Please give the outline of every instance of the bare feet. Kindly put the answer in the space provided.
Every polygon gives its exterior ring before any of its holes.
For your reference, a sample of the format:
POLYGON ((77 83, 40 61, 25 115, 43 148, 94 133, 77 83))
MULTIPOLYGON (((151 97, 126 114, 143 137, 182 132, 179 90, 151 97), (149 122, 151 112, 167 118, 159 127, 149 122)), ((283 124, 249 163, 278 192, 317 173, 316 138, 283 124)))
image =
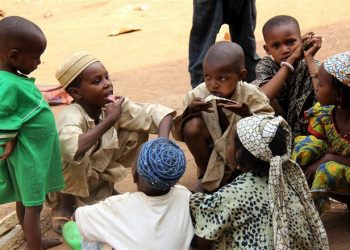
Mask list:
POLYGON ((57 246, 62 244, 64 242, 61 239, 57 238, 43 238, 42 241, 42 249, 44 249, 44 250, 49 248, 57 246))

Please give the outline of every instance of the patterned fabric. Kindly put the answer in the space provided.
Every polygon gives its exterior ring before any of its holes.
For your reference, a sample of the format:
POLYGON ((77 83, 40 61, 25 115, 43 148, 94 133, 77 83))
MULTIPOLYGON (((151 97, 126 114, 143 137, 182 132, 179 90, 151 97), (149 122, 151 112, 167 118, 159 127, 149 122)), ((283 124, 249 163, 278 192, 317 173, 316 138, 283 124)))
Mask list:
POLYGON ((178 145, 168 139, 164 138, 158 138, 147 142, 143 145, 141 150, 139 154, 137 165, 137 173, 144 179, 146 183, 150 184, 153 188, 161 190, 167 190, 171 188, 181 177, 185 171, 186 163, 185 155, 178 145))
MULTIPOLYGON (((244 173, 236 178, 231 184, 226 185, 213 194, 209 194, 197 193, 192 195, 190 201, 190 206, 195 224, 195 234, 200 237, 214 241, 211 249, 275 249, 273 234, 273 219, 270 207, 269 196, 268 177, 261 177, 253 176, 252 173, 244 173)), ((288 223, 288 233, 290 237, 289 249, 327 249, 328 244, 322 245, 315 241, 310 229, 309 222, 306 211, 307 208, 300 205, 300 199, 298 194, 292 185, 286 185, 286 215, 292 223, 288 223)))
POLYGON ((350 50, 345 52, 334 55, 330 57, 324 61, 324 66, 325 70, 336 78, 345 85, 350 87, 350 50))
MULTIPOLYGON (((309 121, 308 131, 312 134, 309 136, 297 137, 295 140, 295 146, 292 158, 299 162, 302 166, 306 166, 318 159, 327 153, 333 154, 345 157, 350 157, 350 143, 349 139, 339 134, 333 120, 334 106, 321 106, 318 102, 314 107, 305 112, 305 116, 309 121)), ((333 161, 322 164, 316 171, 311 190, 316 206, 320 213, 322 213, 328 210, 330 206, 330 202, 327 193, 346 194, 346 195, 350 194, 350 167, 333 161)))
MULTIPOLYGON (((292 129, 293 137, 302 134, 306 134, 307 121, 304 117, 304 111, 310 108, 316 102, 311 79, 307 66, 304 60, 300 60, 294 67, 294 71, 287 80, 277 97, 278 101, 285 113, 285 118, 292 129)), ((280 67, 271 57, 267 56, 260 60, 256 68, 256 79, 251 83, 260 87, 268 82, 276 75, 280 68, 280 67)))
POLYGON ((317 138, 317 137, 316 137, 312 135, 308 136, 297 136, 294 141, 295 145, 292 155, 292 159, 295 161, 303 168, 324 155, 328 150, 328 146, 326 142, 317 138))
POLYGON ((317 245, 328 247, 328 243, 325 230, 314 206, 312 202, 308 187, 303 173, 298 164, 290 160, 291 144, 292 135, 289 127, 286 121, 281 117, 277 117, 262 115, 257 115, 250 117, 244 118, 237 123, 237 134, 245 148, 255 156, 262 160, 270 162, 269 179, 268 183, 269 189, 269 201, 273 219, 274 244, 277 249, 289 249, 292 240, 288 231, 288 224, 291 222, 286 210, 287 202, 287 196, 286 187, 288 184, 293 186, 300 199, 300 203, 305 209, 306 219, 308 223, 315 242, 317 245), (279 126, 281 126, 286 132, 287 153, 282 156, 273 156, 268 144, 272 141, 279 126), (265 147, 260 145, 265 143, 265 147))

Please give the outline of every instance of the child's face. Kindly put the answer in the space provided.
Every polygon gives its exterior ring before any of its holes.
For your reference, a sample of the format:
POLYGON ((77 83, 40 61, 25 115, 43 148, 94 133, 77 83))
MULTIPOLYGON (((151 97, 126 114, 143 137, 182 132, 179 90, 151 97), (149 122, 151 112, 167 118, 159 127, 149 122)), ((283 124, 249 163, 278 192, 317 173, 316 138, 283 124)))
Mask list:
POLYGON ((203 66, 204 79, 206 84, 206 86, 210 93, 216 96, 227 98, 230 98, 235 90, 237 85, 237 82, 241 80, 243 76, 242 75, 242 70, 239 72, 234 72, 230 65, 224 62, 216 63, 209 63, 206 61, 204 61, 203 66))
POLYGON ((32 43, 31 46, 25 46, 24 45, 22 49, 17 49, 14 53, 10 60, 11 64, 11 66, 13 69, 13 73, 17 73, 17 70, 21 72, 23 74, 27 75, 34 71, 41 63, 40 57, 42 55, 46 48, 46 40, 43 36, 41 39, 37 39, 37 41, 32 43))
POLYGON ((103 64, 99 62, 95 62, 90 65, 81 73, 80 78, 81 78, 80 85, 77 89, 77 91, 75 99, 81 104, 100 108, 104 107, 106 103, 111 102, 106 98, 111 94, 113 94, 113 86, 108 73, 103 64))
POLYGON ((297 26, 291 23, 292 24, 287 24, 275 26, 265 34, 265 43, 264 48, 267 54, 272 56, 279 66, 282 61, 286 61, 287 59, 293 52, 298 46, 301 42, 300 31, 297 26))
POLYGON ((320 103, 322 105, 333 105, 337 103, 336 98, 336 90, 332 82, 332 77, 324 68, 323 64, 319 67, 318 74, 318 79, 315 91, 315 94, 317 99, 320 103))

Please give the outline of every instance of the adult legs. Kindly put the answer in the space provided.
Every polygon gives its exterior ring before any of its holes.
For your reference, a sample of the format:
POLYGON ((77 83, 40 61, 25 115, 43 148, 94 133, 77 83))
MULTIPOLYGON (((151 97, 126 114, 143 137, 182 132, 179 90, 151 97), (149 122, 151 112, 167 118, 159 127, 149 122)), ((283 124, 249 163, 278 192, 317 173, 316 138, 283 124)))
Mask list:
POLYGON ((239 44, 242 48, 244 52, 245 56, 245 64, 247 71, 247 76, 246 81, 249 82, 253 81, 255 78, 255 69, 257 64, 260 59, 256 52, 256 42, 254 32, 256 25, 256 9, 255 0, 245 0, 243 1, 229 1, 230 3, 229 8, 223 8, 230 12, 228 13, 225 12, 226 19, 229 25, 231 38, 232 41, 239 44))
POLYGON ((190 73, 192 89, 204 81, 203 74, 202 63, 206 53, 210 46, 215 42, 217 34, 220 28, 223 23, 223 9, 222 0, 193 0, 193 13, 192 26, 190 34, 189 47, 189 67, 188 69, 190 73))

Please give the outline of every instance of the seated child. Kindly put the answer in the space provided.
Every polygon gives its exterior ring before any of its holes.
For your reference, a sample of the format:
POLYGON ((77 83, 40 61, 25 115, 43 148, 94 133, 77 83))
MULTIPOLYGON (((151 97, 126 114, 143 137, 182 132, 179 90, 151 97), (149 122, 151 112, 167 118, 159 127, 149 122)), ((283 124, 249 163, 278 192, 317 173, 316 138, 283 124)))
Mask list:
POLYGON ((318 73, 318 82, 315 93, 319 103, 304 113, 309 122, 308 130, 311 135, 297 137, 292 158, 301 165, 304 170, 306 176, 312 185, 311 191, 316 205, 321 214, 329 209, 330 202, 328 196, 343 202, 347 204, 350 210, 350 51, 348 51, 329 57, 320 67, 318 73))
POLYGON ((258 87, 242 82, 247 73, 244 64, 244 54, 242 49, 238 44, 230 42, 224 41, 212 45, 204 58, 203 67, 205 82, 188 92, 184 99, 184 113, 175 119, 175 125, 174 136, 176 140, 184 141, 192 154, 198 167, 198 177, 202 179, 202 186, 205 190, 210 192, 225 184, 231 177, 233 170, 225 167, 226 160, 225 154, 226 142, 230 129, 243 117, 258 113, 273 114, 273 110, 267 98, 258 87), (225 98, 230 100, 214 100, 214 102, 207 102, 203 99, 211 95, 218 97, 225 98))
POLYGON ((185 171, 186 161, 183 151, 173 142, 165 138, 159 138, 147 142, 143 145, 139 153, 137 163, 133 170, 133 175, 134 181, 137 185, 138 192, 131 193, 127 193, 107 198, 106 200, 94 205, 81 207, 76 210, 75 217, 78 227, 84 242, 101 242, 106 243, 116 249, 189 249, 191 241, 193 237, 193 227, 190 214, 189 203, 190 191, 181 185, 175 185, 185 171))
POLYGON ((58 239, 41 239, 40 214, 47 193, 63 189, 64 184, 61 166, 59 139, 54 117, 48 104, 34 83, 35 79, 27 76, 37 68, 41 62, 40 58, 46 48, 47 42, 44 34, 38 26, 27 19, 17 16, 4 17, 0 22, 0 204, 16 201, 16 208, 17 216, 27 242, 27 248, 32 250, 37 249, 46 249, 63 243, 58 239))
POLYGON ((314 77, 318 68, 314 58, 315 55, 320 48, 322 41, 321 37, 317 36, 310 32, 301 37, 298 21, 294 17, 281 15, 273 17, 264 24, 262 31, 265 42, 264 49, 269 56, 262 58, 257 65, 256 70, 256 80, 251 83, 260 87, 270 100, 276 114, 281 115, 285 118, 291 127, 293 136, 300 134, 305 134, 307 126, 307 121, 303 118, 304 111, 311 107, 315 102, 314 87, 317 81, 314 77))
POLYGON ((58 69, 56 76, 61 85, 74 98, 74 103, 64 108, 58 116, 57 122, 61 147, 62 166, 66 187, 61 193, 50 194, 49 203, 53 210, 53 219, 54 227, 59 233, 63 223, 70 218, 77 207, 87 204, 93 204, 115 194, 114 183, 121 180, 126 176, 126 167, 132 166, 137 150, 142 143, 148 140, 149 133, 158 133, 160 137, 168 138, 172 123, 172 115, 176 115, 172 109, 156 104, 137 103, 120 96, 114 97, 113 92, 113 86, 108 73, 103 64, 93 55, 85 51, 73 53, 58 69))
POLYGON ((191 211, 195 224, 195 236, 192 244, 200 249, 253 249, 329 249, 327 236, 319 216, 313 204, 304 175, 298 164, 290 160, 292 136, 290 128, 285 120, 280 116, 276 117, 264 115, 257 115, 241 119, 237 124, 237 129, 232 131, 228 144, 227 157, 231 165, 237 165, 243 173, 226 186, 211 194, 196 193, 191 196, 190 201, 191 211))

